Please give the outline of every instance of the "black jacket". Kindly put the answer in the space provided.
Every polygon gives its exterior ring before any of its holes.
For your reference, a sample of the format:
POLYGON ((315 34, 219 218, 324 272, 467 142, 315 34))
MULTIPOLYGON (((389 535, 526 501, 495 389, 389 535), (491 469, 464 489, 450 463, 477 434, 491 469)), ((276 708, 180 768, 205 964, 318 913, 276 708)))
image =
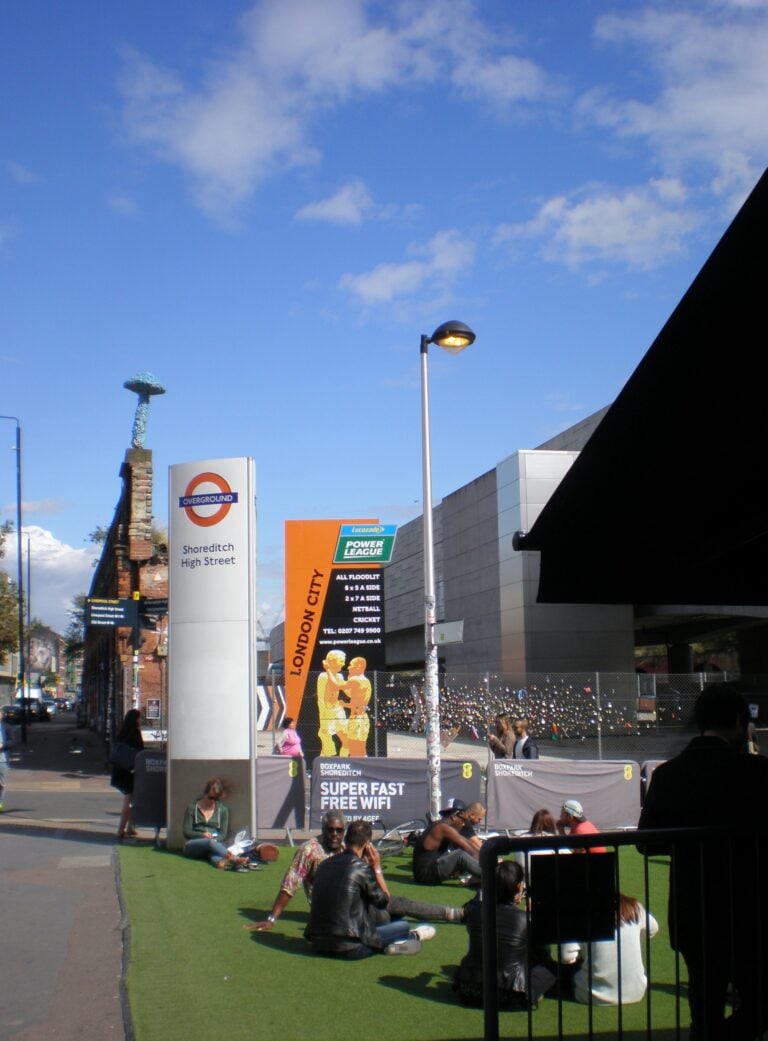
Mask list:
MULTIPOLYGON (((523 745, 522 752, 522 758, 527 759, 539 759, 539 751, 537 742, 533 738, 528 735, 527 739, 523 745)), ((512 752, 512 757, 515 758, 514 752, 517 741, 514 742, 512 752)))
POLYGON ((368 863, 351 850, 345 850, 319 864, 313 885, 310 919, 304 935, 320 953, 344 953, 362 944, 379 950, 382 946, 376 931, 371 908, 386 908, 389 898, 377 883, 373 872, 368 863))
MULTIPOLYGON (((526 912, 509 903, 498 904, 496 915, 498 972, 497 978, 499 1002, 502 1007, 527 1006, 528 990, 533 1003, 537 1002, 554 981, 555 977, 541 968, 532 968, 529 988, 528 922, 526 912)), ((465 905, 465 921, 469 936, 469 948, 454 976, 455 986, 464 1001, 470 1004, 482 1004, 482 911, 481 894, 465 905)), ((532 951, 531 965, 535 966, 543 959, 547 959, 548 950, 532 951)))
POLYGON ((764 820, 768 796, 768 762, 761 757, 739 754, 715 735, 694 738, 681 754, 655 768, 637 827, 640 848, 647 853, 672 852, 669 916, 672 947, 684 952, 707 946, 710 950, 729 951, 734 936, 739 951, 746 951, 768 925, 767 900, 760 900, 762 922, 757 919, 755 906, 756 894, 762 891, 768 852, 764 820), (642 829, 701 827, 714 826, 752 833, 753 838, 733 839, 730 853, 728 841, 720 838, 702 842, 679 842, 649 846, 642 843, 642 829))

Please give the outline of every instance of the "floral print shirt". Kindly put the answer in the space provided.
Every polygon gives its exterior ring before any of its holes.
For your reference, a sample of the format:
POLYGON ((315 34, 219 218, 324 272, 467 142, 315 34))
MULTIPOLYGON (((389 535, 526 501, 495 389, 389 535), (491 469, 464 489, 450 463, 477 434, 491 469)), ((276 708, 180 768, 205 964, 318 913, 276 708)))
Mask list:
POLYGON ((303 885, 308 902, 311 902, 311 895, 315 874, 320 863, 329 857, 330 853, 325 850, 318 838, 312 838, 301 846, 297 851, 292 862, 285 875, 281 884, 281 890, 293 897, 301 885, 303 885))

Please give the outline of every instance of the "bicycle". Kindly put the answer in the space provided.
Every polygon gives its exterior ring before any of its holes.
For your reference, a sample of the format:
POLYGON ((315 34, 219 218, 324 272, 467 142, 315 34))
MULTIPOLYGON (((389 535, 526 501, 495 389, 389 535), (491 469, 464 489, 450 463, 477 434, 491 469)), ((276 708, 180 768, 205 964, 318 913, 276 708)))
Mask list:
MULTIPOLYGON (((413 845, 416 836, 422 832, 427 825, 424 819, 413 819, 396 825, 386 830, 382 836, 372 842, 381 857, 393 856, 404 852, 413 845)), ((382 821, 382 828, 386 827, 382 821)))

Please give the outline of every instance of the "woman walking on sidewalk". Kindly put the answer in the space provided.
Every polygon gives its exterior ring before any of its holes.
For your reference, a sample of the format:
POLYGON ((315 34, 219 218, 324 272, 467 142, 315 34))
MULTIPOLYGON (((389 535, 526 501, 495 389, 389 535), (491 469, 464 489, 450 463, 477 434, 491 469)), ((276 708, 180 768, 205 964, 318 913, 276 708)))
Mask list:
MULTIPOLYGON (((131 815, 132 799, 134 783, 134 775, 133 766, 129 769, 112 764, 110 785, 123 793, 123 799, 117 835, 120 842, 126 836, 135 836, 136 832, 132 824, 131 815)), ((126 714, 122 724, 115 737, 113 744, 113 750, 120 743, 128 746, 137 753, 144 749, 144 745, 140 727, 140 712, 136 709, 130 709, 126 714)))

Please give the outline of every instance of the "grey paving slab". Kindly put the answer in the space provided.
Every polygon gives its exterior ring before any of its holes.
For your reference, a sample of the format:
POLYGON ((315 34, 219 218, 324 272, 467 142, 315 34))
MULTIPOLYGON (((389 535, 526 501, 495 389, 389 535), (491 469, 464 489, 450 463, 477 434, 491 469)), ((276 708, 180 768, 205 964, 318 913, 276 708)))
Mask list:
POLYGON ((0 945, 0 1040, 10 1041, 130 1041, 130 1027, 126 1030, 121 991, 124 923, 117 888, 115 832, 121 796, 110 789, 104 769, 104 751, 93 735, 78 731, 66 720, 31 729, 28 748, 22 749, 9 773, 5 802, 8 811, 0 817, 0 918, 3 936, 0 945), (72 746, 83 749, 76 758, 85 766, 72 769, 72 746))

